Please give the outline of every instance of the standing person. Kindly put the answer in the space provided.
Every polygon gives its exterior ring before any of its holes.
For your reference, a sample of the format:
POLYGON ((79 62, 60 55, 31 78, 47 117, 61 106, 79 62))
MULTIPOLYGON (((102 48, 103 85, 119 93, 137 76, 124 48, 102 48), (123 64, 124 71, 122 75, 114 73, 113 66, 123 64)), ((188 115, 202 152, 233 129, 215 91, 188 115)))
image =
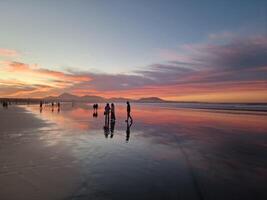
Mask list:
POLYGON ((59 110, 57 110, 59 114, 60 110, 60 102, 57 103, 58 109, 59 110))
POLYGON ((115 107, 113 103, 111 105, 111 122, 115 121, 116 120, 115 113, 115 107))
POLYGON ((110 107, 108 102, 105 107, 105 113, 104 111, 105 117, 105 123, 108 124, 109 124, 109 119, 110 107))
POLYGON ((42 112, 43 106, 43 102, 41 100, 40 102, 40 114, 42 112))
POLYGON ((130 117, 131 122, 132 124, 133 119, 132 121, 131 112, 131 107, 129 101, 127 101, 127 119, 124 121, 128 123, 130 117))

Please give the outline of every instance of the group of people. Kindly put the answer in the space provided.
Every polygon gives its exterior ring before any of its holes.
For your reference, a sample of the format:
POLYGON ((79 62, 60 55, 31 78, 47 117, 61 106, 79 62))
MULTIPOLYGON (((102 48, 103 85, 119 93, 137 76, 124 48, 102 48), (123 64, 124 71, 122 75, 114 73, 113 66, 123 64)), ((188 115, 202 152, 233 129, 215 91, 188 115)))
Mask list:
POLYGON ((106 123, 108 124, 111 117, 111 122, 115 121, 116 120, 115 113, 115 107, 114 102, 113 104, 112 102, 110 107, 109 103, 107 103, 104 109, 105 120, 105 124, 106 123))
POLYGON ((104 129, 104 134, 107 139, 110 132, 110 138, 114 137, 113 136, 115 125, 115 119, 116 121, 115 112, 115 107, 114 103, 111 103, 111 107, 108 102, 104 109, 105 122, 104 129), (109 127, 109 121, 110 123, 110 130, 109 127), (110 119, 110 114, 111 116, 111 122, 110 119))
MULTIPOLYGON (((41 100, 39 106, 40 104, 40 112, 42 112, 44 102, 42 101, 41 100)), ((60 112, 60 105, 61 107, 60 102, 57 102, 56 106, 57 104, 57 111, 60 112)), ((52 109, 52 113, 54 111, 55 103, 53 102, 51 102, 52 109)))
POLYGON ((93 109, 94 113, 93 111, 93 117, 97 117, 98 115, 98 104, 93 104, 93 109))
MULTIPOLYGON (((108 102, 104 108, 105 122, 109 123, 110 118, 112 122, 116 120, 115 113, 115 107, 114 103, 111 103, 111 107, 108 102)), ((131 107, 129 101, 127 101, 127 117, 125 121, 125 122, 129 122, 129 119, 131 124, 133 120, 131 116, 131 107)))
POLYGON ((96 111, 98 110, 98 104, 93 104, 93 110, 96 111))
MULTIPOLYGON (((105 122, 104 129, 104 134, 107 139, 110 132, 110 138, 114 137, 113 136, 115 124, 116 119, 115 112, 115 107, 114 103, 111 103, 111 107, 108 102, 104 109, 105 122), (110 128, 109 130, 109 126, 110 124, 110 128)), ((133 120, 131 114, 131 107, 129 102, 127 100, 127 116, 125 122, 127 122, 126 137, 126 142, 130 141, 129 140, 130 134, 130 128, 132 124, 133 120)))
POLYGON ((2 104, 4 108, 8 108, 8 101, 3 101, 2 104))

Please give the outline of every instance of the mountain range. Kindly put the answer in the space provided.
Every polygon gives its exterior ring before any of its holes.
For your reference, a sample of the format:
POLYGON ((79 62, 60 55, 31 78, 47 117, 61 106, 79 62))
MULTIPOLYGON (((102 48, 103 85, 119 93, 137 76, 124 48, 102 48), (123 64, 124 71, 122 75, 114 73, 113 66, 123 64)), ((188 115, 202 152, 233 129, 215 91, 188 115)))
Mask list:
POLYGON ((49 100, 53 100, 58 101, 56 100, 66 101, 70 101, 85 102, 94 103, 113 102, 124 102, 129 101, 133 102, 155 103, 169 102, 157 97, 151 97, 141 98, 137 100, 126 98, 121 97, 117 98, 106 98, 99 96, 92 96, 88 95, 82 96, 77 96, 72 94, 66 93, 64 93, 58 96, 52 96, 46 97, 43 99, 49 100))

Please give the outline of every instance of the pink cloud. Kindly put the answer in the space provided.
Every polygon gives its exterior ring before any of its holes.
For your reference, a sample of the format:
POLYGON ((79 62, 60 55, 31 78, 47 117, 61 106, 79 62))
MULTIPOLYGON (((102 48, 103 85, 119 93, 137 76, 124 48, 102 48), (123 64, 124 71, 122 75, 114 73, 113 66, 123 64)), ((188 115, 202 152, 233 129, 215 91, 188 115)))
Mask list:
POLYGON ((218 33, 213 33, 209 34, 208 38, 212 40, 222 40, 234 38, 236 36, 233 32, 227 31, 223 31, 218 33))
POLYGON ((0 82, 1 91, 5 86, 5 91, 12 87, 13 95, 34 95, 44 96, 66 92, 74 93, 80 95, 96 95, 110 97, 119 97, 117 96, 136 98, 147 96, 155 96, 174 99, 179 97, 188 96, 188 100, 198 100, 197 97, 202 98, 209 95, 214 99, 217 94, 223 95, 229 99, 233 93, 245 95, 239 97, 239 100, 246 97, 249 101, 248 95, 251 94, 260 101, 267 101, 266 96, 262 95, 266 90, 267 78, 266 74, 267 58, 267 37, 250 37, 248 38, 237 38, 227 42, 216 44, 212 43, 204 44, 191 44, 183 45, 180 50, 176 52, 172 50, 161 50, 161 55, 168 61, 164 63, 157 63, 145 67, 141 70, 135 71, 131 74, 106 74, 86 72, 76 72, 74 71, 64 72, 46 69, 35 65, 17 62, 0 62, 12 73, 26 74, 41 80, 34 85, 23 85, 23 83, 16 83, 0 82))

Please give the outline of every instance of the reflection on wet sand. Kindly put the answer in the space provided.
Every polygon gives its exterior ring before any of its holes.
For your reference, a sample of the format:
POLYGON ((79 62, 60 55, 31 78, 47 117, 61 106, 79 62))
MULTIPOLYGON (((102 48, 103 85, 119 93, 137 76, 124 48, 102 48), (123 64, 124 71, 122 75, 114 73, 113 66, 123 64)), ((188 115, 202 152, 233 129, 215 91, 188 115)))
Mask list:
POLYGON ((113 138, 114 134, 115 124, 116 122, 115 121, 111 121, 110 126, 111 126, 110 129, 110 134, 111 132, 110 138, 113 138))
MULTIPOLYGON (((94 112, 88 104, 76 105, 67 104, 61 106, 61 113, 53 113, 49 107, 45 107, 41 114, 35 106, 26 108, 37 116, 54 124, 53 128, 60 131, 47 131, 43 142, 53 141, 55 145, 67 145, 79 164, 81 172, 84 178, 78 187, 77 191, 72 195, 73 199, 81 197, 88 198, 100 197, 114 199, 256 199, 264 199, 267 195, 265 188, 267 170, 266 151, 267 125, 266 121, 267 115, 262 113, 236 111, 232 112, 211 110, 176 109, 156 107, 152 105, 132 105, 132 115, 135 124, 125 123, 126 109, 124 104, 116 104, 116 123, 105 123, 104 115, 96 117, 93 116, 94 112), (113 138, 107 141, 106 138, 113 138)), ((99 113, 103 113, 104 105, 99 105, 99 113)))
POLYGON ((128 142, 130 138, 130 129, 132 125, 132 121, 130 122, 127 121, 127 125, 126 134, 126 142, 128 142))

